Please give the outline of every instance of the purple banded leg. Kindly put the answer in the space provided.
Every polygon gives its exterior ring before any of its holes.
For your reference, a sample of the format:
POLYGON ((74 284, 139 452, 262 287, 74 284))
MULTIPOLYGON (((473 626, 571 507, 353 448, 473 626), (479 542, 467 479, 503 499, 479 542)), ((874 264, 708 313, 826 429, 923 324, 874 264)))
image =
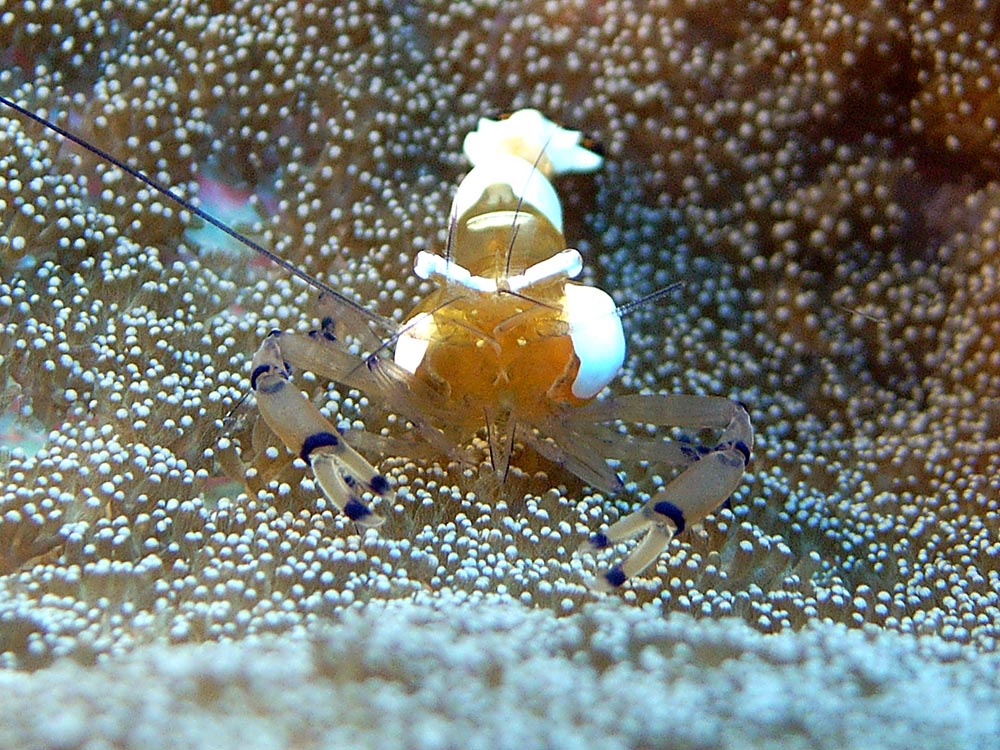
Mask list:
POLYGON ((289 371, 284 359, 281 342, 291 338, 297 345, 288 348, 294 349, 309 345, 310 337, 274 332, 266 338, 253 359, 251 381, 261 416, 288 449, 309 463, 316 479, 325 496, 352 520, 363 526, 377 526, 386 519, 371 510, 361 499, 361 494, 366 490, 380 496, 391 495, 388 481, 343 439, 337 430, 320 412, 288 379, 289 371))
MULTIPOLYGON (((618 587, 653 563, 666 548, 673 537, 688 525, 699 522, 729 497, 739 484, 751 455, 753 436, 748 413, 743 405, 727 401, 728 422, 719 442, 713 449, 691 452, 691 464, 638 510, 622 518, 603 532, 594 535, 580 547, 580 552, 594 552, 644 533, 643 538, 625 559, 599 576, 593 585, 595 589, 607 591, 618 587)), ((722 399, 705 396, 706 421, 717 421, 722 399)), ((699 424, 693 411, 696 397, 684 397, 685 424, 699 424)))

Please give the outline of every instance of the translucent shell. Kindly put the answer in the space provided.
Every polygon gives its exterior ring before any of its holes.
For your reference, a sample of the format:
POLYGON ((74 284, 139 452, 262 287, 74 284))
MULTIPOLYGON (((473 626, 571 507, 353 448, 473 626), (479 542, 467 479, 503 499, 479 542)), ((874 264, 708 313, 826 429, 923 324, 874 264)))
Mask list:
MULTIPOLYGON (((571 392, 579 367, 565 316, 558 306, 558 290, 548 290, 546 295, 554 304, 534 304, 512 295, 499 295, 487 300, 465 297, 445 306, 440 306, 449 290, 440 289, 425 300, 418 309, 419 326, 407 336, 419 340, 425 351, 412 372, 445 394, 450 406, 471 425, 482 426, 484 409, 507 411, 527 420, 551 412, 553 404, 578 404, 584 402, 571 392)), ((401 359, 397 348, 397 363, 409 368, 401 359)))
POLYGON ((389 407, 406 416, 429 443, 459 462, 470 459, 457 448, 486 426, 493 470, 504 477, 516 442, 520 441, 596 488, 613 491, 622 485, 608 460, 650 461, 659 466, 679 466, 682 470, 647 501, 580 545, 578 552, 600 554, 624 540, 642 537, 629 554, 590 582, 597 590, 614 590, 655 562, 678 533, 707 516, 737 488, 752 455, 753 431, 747 407, 723 397, 649 394, 594 399, 617 374, 625 358, 624 340, 618 307, 604 291, 572 282, 583 268, 579 252, 565 247, 560 204, 548 178, 563 171, 586 170, 600 164, 600 157, 585 147, 579 133, 560 128, 530 109, 499 121, 483 120, 465 144, 474 168, 456 190, 445 254, 418 253, 413 270, 419 277, 434 281, 438 286, 395 331, 396 349, 393 363, 372 354, 363 373, 351 364, 353 358, 326 329, 305 337, 278 333, 268 336, 255 357, 252 381, 262 413, 289 447, 310 463, 324 493, 357 524, 374 527, 384 520, 358 497, 358 489, 386 497, 391 484, 343 441, 312 403, 289 387, 287 361, 319 371, 381 397, 389 407), (629 423, 719 432, 717 443, 702 445, 619 429, 629 423))
POLYGON ((471 427, 482 424, 485 415, 502 414, 530 424, 565 407, 585 404, 616 376, 625 358, 624 334, 613 300, 604 291, 569 282, 583 268, 579 253, 566 248, 559 198, 544 172, 588 169, 600 165, 600 157, 579 145, 580 133, 563 130, 532 110, 524 110, 502 121, 481 120, 479 129, 466 139, 466 150, 476 165, 459 185, 453 203, 449 258, 422 253, 415 266, 416 274, 439 281, 440 286, 411 313, 396 344, 395 362, 439 391, 471 427))
POLYGON ((499 295, 488 304, 466 296, 444 306, 445 288, 430 295, 414 312, 409 329, 397 342, 395 361, 405 369, 433 383, 438 390, 444 391, 455 406, 465 405, 471 423, 481 423, 483 405, 511 411, 528 419, 553 411, 553 405, 581 405, 594 397, 618 374, 625 357, 625 341, 612 299, 599 289, 566 282, 558 299, 553 295, 552 306, 528 303, 516 296, 499 295))
MULTIPOLYGON (((606 292, 571 281, 583 270, 579 251, 565 247, 560 204, 548 178, 564 171, 583 171, 600 165, 600 156, 587 148, 579 133, 561 128, 530 109, 499 121, 483 120, 465 144, 474 167, 455 192, 445 255, 418 252, 413 271, 438 285, 401 326, 383 326, 396 332, 394 362, 372 354, 363 369, 327 328, 304 335, 272 333, 254 357, 252 382, 261 412, 290 449, 309 462, 324 493, 356 524, 374 527, 384 520, 364 502, 361 492, 387 497, 392 485, 348 445, 310 401, 290 387, 288 363, 322 373, 381 398, 389 408, 405 416, 430 444, 457 461, 471 460, 459 448, 486 426, 493 471, 505 476, 514 446, 518 441, 568 469, 594 488, 615 491, 622 483, 608 460, 650 461, 659 466, 679 466, 682 470, 643 505, 581 543, 578 552, 599 554, 630 538, 642 537, 629 554, 590 582, 598 590, 613 590, 652 564, 683 529, 703 519, 736 489, 752 456, 753 430, 745 405, 714 396, 642 394, 594 399, 617 374, 626 355, 619 310, 606 292), (717 431, 719 440, 706 446, 620 428, 627 424, 717 431)), ((334 292, 331 296, 354 311, 349 300, 334 292)))

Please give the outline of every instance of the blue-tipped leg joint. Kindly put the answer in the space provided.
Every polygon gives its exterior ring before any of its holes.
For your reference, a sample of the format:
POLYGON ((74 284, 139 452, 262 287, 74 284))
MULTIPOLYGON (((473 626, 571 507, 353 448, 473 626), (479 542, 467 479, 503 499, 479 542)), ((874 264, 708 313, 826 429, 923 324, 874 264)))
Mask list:
POLYGON ((664 516, 672 522, 676 529, 676 534, 682 533, 686 526, 685 518, 682 510, 672 503, 665 501, 657 502, 652 509, 658 514, 664 516))
POLYGON ((359 500, 355 498, 351 498, 344 506, 344 513, 353 521, 361 522, 373 515, 373 511, 359 500))
POLYGON ((612 588, 617 588, 624 584, 628 577, 620 567, 615 566, 602 575, 607 584, 612 588))
POLYGON ((603 550, 610 546, 610 541, 606 534, 602 533, 596 533, 591 535, 588 541, 589 547, 593 550, 603 550))

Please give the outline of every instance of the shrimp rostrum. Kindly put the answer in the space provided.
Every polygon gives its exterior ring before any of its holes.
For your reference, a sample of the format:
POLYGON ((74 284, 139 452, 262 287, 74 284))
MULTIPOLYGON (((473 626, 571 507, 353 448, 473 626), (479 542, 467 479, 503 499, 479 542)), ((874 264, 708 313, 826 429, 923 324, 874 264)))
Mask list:
POLYGON ((676 534, 708 515, 737 488, 751 455, 753 432, 746 407, 723 397, 655 394, 598 397, 624 364, 625 342, 619 310, 607 292, 572 281, 583 270, 580 252, 566 247, 560 202, 550 180, 559 174, 597 170, 603 157, 581 133, 562 128, 534 110, 522 110, 500 120, 483 119, 465 141, 463 150, 474 167, 459 184, 453 201, 447 243, 442 255, 420 252, 415 259, 415 274, 437 286, 401 324, 385 320, 334 293, 335 299, 389 334, 387 343, 361 361, 336 336, 331 318, 310 334, 271 332, 253 358, 251 381, 261 415, 289 450, 308 462, 324 495, 359 526, 376 526, 384 520, 364 501, 365 495, 388 496, 392 486, 288 379, 296 367, 360 390, 409 421, 425 440, 444 455, 468 463, 463 447, 485 427, 493 470, 504 477, 516 442, 530 447, 600 491, 616 491, 622 483, 608 461, 618 460, 680 466, 680 472, 641 507, 581 544, 581 551, 597 551, 642 534, 640 542, 623 561, 604 572, 594 583, 598 589, 614 589, 655 561, 676 534), (702 446, 615 429, 623 423, 715 430, 715 445, 702 446))

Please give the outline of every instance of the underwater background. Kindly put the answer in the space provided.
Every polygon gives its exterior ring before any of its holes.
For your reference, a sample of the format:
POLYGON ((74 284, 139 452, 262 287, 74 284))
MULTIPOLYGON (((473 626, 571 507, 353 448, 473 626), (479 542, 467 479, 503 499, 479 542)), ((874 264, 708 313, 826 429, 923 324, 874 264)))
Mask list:
POLYGON ((311 330, 322 316, 314 291, 211 231, 119 171, 3 109, 0 122, 0 747, 409 747, 870 747, 876 730, 882 747, 981 747, 1000 730, 1000 539, 1000 182, 1000 4, 993 2, 286 2, 79 2, 0 3, 0 91, 75 131, 244 229, 266 246, 380 313, 400 320, 430 288, 411 272, 414 254, 444 247, 451 193, 466 168, 460 142, 481 116, 528 106, 599 138, 608 154, 601 172, 559 180, 568 240, 585 255, 585 277, 624 304, 680 279, 680 291, 625 318, 629 357, 611 391, 726 395, 750 405, 756 452, 744 482, 723 509, 677 538, 659 562, 613 597, 590 592, 585 581, 601 563, 572 553, 584 538, 646 499, 664 480, 653 467, 622 465, 626 490, 608 498, 525 450, 505 486, 407 441, 405 427, 362 394, 295 372, 296 381, 339 426, 384 434, 408 449, 379 463, 398 489, 385 526, 362 534, 324 502, 308 474, 255 415, 249 385, 249 358, 269 329, 311 330))

